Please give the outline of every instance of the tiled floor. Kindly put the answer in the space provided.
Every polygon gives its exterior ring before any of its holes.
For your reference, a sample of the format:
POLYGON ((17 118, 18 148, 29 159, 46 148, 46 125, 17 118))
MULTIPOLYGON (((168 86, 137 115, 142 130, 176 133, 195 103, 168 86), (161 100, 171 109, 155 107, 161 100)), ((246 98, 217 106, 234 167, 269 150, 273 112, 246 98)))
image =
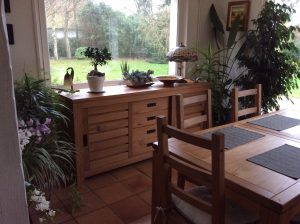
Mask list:
MULTIPOLYGON (((98 175, 86 180, 83 188, 80 189, 84 199, 82 208, 78 211, 72 214, 71 211, 69 189, 65 189, 58 192, 51 196, 51 207, 57 211, 54 222, 60 224, 146 224, 150 223, 151 199, 151 189, 152 161, 148 160, 136 164, 125 167, 103 174, 98 175)), ((33 212, 31 216, 34 224, 39 223, 38 215, 33 212)))

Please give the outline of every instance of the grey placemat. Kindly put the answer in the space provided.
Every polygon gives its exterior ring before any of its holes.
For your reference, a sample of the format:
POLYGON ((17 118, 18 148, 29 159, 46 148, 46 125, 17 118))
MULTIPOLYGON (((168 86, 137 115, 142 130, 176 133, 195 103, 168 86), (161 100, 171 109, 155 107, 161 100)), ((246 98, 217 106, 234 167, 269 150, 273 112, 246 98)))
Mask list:
MULTIPOLYGON (((260 138, 265 136, 262 134, 258 133, 235 127, 226 127, 228 128, 219 129, 218 132, 222 132, 224 134, 225 140, 225 148, 227 149, 231 149, 240 145, 242 145, 260 138)), ((202 135, 200 136, 207 138, 207 139, 211 139, 212 132, 209 132, 202 135)))
POLYGON ((275 130, 280 131, 291 128, 295 126, 300 125, 300 120, 298 119, 288 117, 280 115, 274 115, 267 117, 257 120, 248 122, 250 123, 264 127, 275 130))
POLYGON ((292 178, 296 179, 300 178, 300 149, 296 147, 289 145, 286 144, 279 147, 266 152, 247 159, 247 160, 282 174, 292 178))

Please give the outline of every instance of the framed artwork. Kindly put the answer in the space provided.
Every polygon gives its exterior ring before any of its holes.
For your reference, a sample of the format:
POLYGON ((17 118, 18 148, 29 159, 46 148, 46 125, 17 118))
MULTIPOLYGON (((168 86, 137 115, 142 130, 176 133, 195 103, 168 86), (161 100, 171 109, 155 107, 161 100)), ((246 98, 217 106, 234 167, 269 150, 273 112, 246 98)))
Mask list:
POLYGON ((250 5, 249 1, 235 1, 233 2, 229 2, 228 5, 227 24, 227 30, 230 30, 231 26, 232 23, 239 17, 241 22, 240 23, 240 30, 244 31, 247 30, 248 26, 249 14, 249 5, 250 5))

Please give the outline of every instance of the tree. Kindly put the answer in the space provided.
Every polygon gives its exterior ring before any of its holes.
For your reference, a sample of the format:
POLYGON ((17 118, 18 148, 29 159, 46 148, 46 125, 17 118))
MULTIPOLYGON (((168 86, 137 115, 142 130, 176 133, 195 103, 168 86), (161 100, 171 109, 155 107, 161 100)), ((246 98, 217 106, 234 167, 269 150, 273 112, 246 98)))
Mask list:
POLYGON ((253 20, 255 29, 248 32, 246 40, 238 57, 240 61, 240 66, 248 69, 247 73, 239 79, 237 83, 243 87, 248 88, 252 88, 255 84, 262 83, 262 106, 264 113, 274 109, 279 110, 279 105, 278 101, 283 95, 289 100, 289 95, 294 88, 298 88, 297 81, 300 77, 300 62, 296 55, 298 51, 294 43, 295 36, 294 32, 300 28, 286 25, 290 20, 290 14, 296 11, 286 5, 275 4, 273 1, 267 1, 264 6, 257 19, 253 20))
POLYGON ((152 0, 134 0, 135 5, 137 10, 137 13, 143 15, 151 15, 153 14, 152 7, 152 0))

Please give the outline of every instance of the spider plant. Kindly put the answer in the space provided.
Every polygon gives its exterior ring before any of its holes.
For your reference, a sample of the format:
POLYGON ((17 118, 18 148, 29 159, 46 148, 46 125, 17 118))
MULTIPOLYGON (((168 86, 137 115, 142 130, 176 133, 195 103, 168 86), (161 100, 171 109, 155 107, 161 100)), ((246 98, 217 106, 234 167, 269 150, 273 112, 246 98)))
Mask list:
MULTIPOLYGON (((23 81, 16 83, 15 90, 16 103, 18 118, 19 121, 23 121, 28 123, 35 123, 43 128, 47 128, 47 134, 44 134, 39 131, 37 135, 32 135, 22 151, 23 167, 24 168, 25 180, 33 184, 40 189, 46 191, 50 192, 54 189, 71 182, 74 177, 74 155, 75 153, 74 146, 68 135, 63 131, 68 124, 68 119, 65 113, 69 111, 65 104, 57 94, 50 88, 46 85, 44 80, 35 80, 26 75, 23 81), (45 121, 48 120, 48 126, 45 126, 45 121)), ((32 124, 27 130, 37 133, 38 129, 32 124)))

